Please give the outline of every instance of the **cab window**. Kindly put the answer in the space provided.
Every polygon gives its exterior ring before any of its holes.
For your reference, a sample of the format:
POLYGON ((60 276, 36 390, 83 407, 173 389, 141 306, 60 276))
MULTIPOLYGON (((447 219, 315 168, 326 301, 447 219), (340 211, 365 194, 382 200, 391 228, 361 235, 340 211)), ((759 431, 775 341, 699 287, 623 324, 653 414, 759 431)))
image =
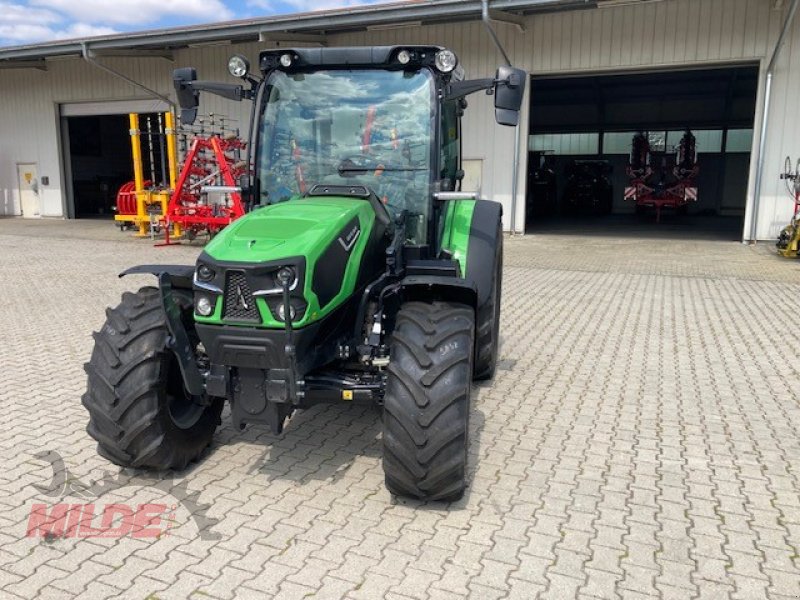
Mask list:
POLYGON ((460 108, 457 100, 444 102, 442 107, 441 130, 441 138, 442 142, 441 151, 441 190, 446 191, 456 191, 458 183, 458 174, 460 166, 460 157, 459 118, 460 108))

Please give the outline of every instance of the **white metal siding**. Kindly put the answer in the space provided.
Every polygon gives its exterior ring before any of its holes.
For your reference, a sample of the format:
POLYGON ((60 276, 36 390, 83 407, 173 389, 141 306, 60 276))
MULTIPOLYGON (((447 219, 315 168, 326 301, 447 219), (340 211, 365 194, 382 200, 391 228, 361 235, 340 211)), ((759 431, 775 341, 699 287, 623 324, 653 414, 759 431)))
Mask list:
MULTIPOLYGON (((786 10, 774 10, 772 0, 667 0, 652 3, 556 13, 529 17, 525 33, 506 23, 496 27, 514 62, 535 74, 575 73, 694 67, 716 63, 760 62, 763 69, 780 30, 786 10)), ((65 102, 144 98, 140 91, 75 59, 49 62, 49 71, 0 71, 0 207, 0 213, 17 211, 14 163, 28 161, 38 162, 40 175, 50 175, 51 184, 44 194, 43 215, 62 215, 61 172, 57 142, 57 104, 65 102)), ((792 206, 778 177, 786 155, 800 156, 800 115, 796 107, 800 92, 800 18, 785 46, 776 74, 758 237, 773 238, 790 217, 792 206)), ((465 123, 464 158, 484 159, 482 192, 506 205, 505 226, 510 227, 511 183, 515 131, 495 125, 491 98, 479 93, 471 97, 465 123)), ((491 76, 501 59, 479 22, 362 32, 330 36, 336 45, 431 43, 449 46, 457 52, 470 77, 491 76)), ((243 52, 255 63, 260 44, 224 45, 191 49, 177 53, 175 65, 161 59, 105 59, 109 64, 164 94, 171 94, 171 68, 182 65, 196 65, 203 79, 229 78, 224 67, 231 52, 243 52)), ((222 112, 239 119, 245 129, 248 107, 204 94, 202 112, 222 112)), ((516 226, 522 228, 525 184, 526 139, 522 136, 516 226)), ((527 109, 523 113, 522 127, 527 131, 527 109)), ((752 172, 749 197, 753 195, 752 172)), ((759 112, 763 100, 759 91, 759 112)))

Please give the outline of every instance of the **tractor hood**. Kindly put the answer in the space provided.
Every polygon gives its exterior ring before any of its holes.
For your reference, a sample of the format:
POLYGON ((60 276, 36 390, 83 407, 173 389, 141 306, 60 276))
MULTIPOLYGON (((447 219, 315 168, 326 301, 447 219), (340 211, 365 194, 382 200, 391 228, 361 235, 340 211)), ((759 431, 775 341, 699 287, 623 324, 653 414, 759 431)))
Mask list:
MULTIPOLYGON (((213 275, 195 283, 195 291, 212 301, 214 311, 205 315, 195 314, 196 322, 211 325, 240 325, 252 327, 284 328, 280 308, 284 301, 275 275, 282 266, 295 269, 297 285, 290 290, 290 304, 296 315, 293 326, 300 328, 322 319, 351 297, 356 290, 365 250, 370 242, 376 221, 375 209, 368 199, 332 196, 293 199, 258 209, 242 217, 225 228, 207 245, 197 262, 208 267, 213 275)), ((369 259, 363 277, 375 278, 384 265, 369 259)), ((373 248, 369 257, 381 256, 373 248)))
POLYGON ((297 199, 261 208, 239 219, 224 229, 205 249, 206 253, 216 260, 253 263, 267 262, 287 257, 301 256, 312 259, 320 254, 342 231, 347 224, 369 208, 369 203, 352 198, 326 197, 325 198, 297 199))

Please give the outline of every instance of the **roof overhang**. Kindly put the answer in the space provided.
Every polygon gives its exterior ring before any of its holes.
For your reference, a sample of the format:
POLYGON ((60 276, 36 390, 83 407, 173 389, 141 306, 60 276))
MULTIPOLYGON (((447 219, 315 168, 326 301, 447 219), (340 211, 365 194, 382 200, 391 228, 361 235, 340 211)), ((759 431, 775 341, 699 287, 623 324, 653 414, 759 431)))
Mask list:
MULTIPOLYGON (((12 65, 18 69, 29 61, 32 68, 41 68, 41 60, 81 55, 85 46, 98 55, 161 56, 176 49, 208 44, 283 41, 310 42, 324 44, 328 35, 347 32, 459 21, 480 20, 482 11, 481 0, 407 0, 409 1, 316 12, 275 16, 211 24, 128 33, 11 47, 0 48, 0 69, 12 65)), ((598 0, 492 0, 492 18, 520 25, 520 16, 537 13, 592 8, 597 6, 598 0)))

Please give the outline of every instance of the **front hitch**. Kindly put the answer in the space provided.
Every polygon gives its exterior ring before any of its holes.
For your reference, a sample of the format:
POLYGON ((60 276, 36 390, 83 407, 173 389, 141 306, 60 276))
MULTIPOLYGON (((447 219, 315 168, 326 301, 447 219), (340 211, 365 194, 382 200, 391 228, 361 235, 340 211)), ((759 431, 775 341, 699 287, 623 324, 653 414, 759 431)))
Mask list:
POLYGON ((303 394, 298 388, 298 375, 296 349, 294 342, 291 308, 289 289, 292 281, 286 281, 281 283, 285 333, 285 341, 284 350, 286 358, 286 369, 269 369, 267 373, 266 392, 267 401, 264 409, 266 413, 266 420, 275 436, 282 433, 285 418, 291 414, 292 407, 297 405, 303 394))
POLYGON ((290 298, 290 281, 285 281, 282 286, 282 296, 284 311, 284 320, 286 336, 285 352, 287 357, 288 373, 288 391, 290 402, 296 404, 298 399, 297 384, 297 373, 296 350, 293 338, 293 329, 290 298))

